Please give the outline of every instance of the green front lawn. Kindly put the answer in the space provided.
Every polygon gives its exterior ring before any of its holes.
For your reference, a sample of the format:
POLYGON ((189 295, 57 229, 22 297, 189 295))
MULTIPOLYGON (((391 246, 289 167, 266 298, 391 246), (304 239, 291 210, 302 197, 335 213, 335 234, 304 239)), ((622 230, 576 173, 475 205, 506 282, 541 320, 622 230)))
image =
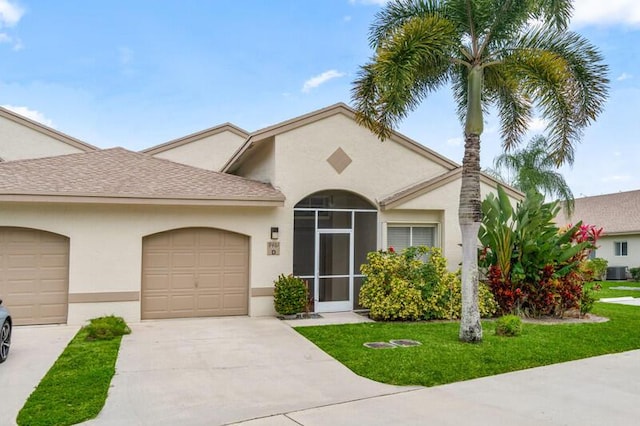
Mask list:
POLYGON ((18 425, 73 425, 96 417, 104 406, 111 380, 115 372, 115 367, 121 340, 121 335, 129 332, 128 328, 121 318, 106 317, 92 320, 91 325, 80 330, 71 341, 32 393, 18 415, 17 420, 18 425), (87 340, 88 333, 99 340, 87 340), (105 332, 113 334, 105 336, 105 332), (117 336, 110 339, 111 335, 117 336))
POLYGON ((601 282, 595 282, 588 286, 599 285, 601 286, 601 290, 595 293, 594 294, 597 299, 604 298, 623 297, 628 296, 640 298, 640 290, 637 291, 633 290, 612 290, 611 287, 631 287, 640 288, 640 282, 626 281, 605 281, 601 282))
MULTIPOLYGON (((381 382, 398 385, 413 385, 432 386, 605 354, 640 349, 640 307, 596 303, 592 313, 611 319, 605 323, 587 323, 554 325, 524 324, 522 335, 514 338, 494 336, 494 321, 483 321, 484 341, 480 344, 466 344, 458 341, 458 322, 364 323, 360 324, 295 328, 298 332, 359 375, 381 382), (394 339, 413 339, 421 342, 422 346, 390 349, 370 349, 363 346, 365 342, 388 341, 394 339)), ((604 290, 598 297, 640 296, 640 292, 622 292, 617 296, 609 296, 609 290, 604 290)), ((639 283, 604 283, 603 288, 620 285, 631 285, 639 283)))

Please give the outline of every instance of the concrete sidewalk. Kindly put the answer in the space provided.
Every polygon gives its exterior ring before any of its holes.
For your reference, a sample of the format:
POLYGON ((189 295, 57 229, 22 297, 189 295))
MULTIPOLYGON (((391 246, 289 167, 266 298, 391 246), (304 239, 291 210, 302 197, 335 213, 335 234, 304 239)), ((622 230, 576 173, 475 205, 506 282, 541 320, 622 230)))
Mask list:
POLYGON ((328 425, 334 426, 364 424, 369 426, 384 425, 531 425, 615 425, 626 426, 637 425, 640 421, 640 350, 625 353, 603 356, 430 388, 426 388, 339 404, 309 409, 238 423, 245 426, 295 425, 313 426, 328 425))

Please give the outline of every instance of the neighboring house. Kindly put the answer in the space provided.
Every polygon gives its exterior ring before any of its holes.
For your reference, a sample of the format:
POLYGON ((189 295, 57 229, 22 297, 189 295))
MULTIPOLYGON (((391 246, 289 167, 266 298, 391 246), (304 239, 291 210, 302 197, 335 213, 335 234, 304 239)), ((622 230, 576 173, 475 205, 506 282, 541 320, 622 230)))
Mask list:
MULTIPOLYGON (((293 273, 309 280, 317 312, 356 310, 362 278, 359 269, 368 252, 390 246, 400 249, 410 245, 426 244, 441 247, 453 270, 461 261, 458 213, 461 166, 396 132, 384 143, 354 121, 354 112, 342 103, 248 134, 229 123, 137 153, 120 148, 0 163, 0 293, 19 324, 79 323, 95 316, 114 313, 134 322, 141 319, 233 315, 273 315, 273 281, 282 273, 293 273)), ((497 182, 483 175, 482 194, 495 190, 497 182)), ((506 189, 515 200, 522 196, 517 191, 506 189)))
POLYGON ((4 108, 0 107, 0 161, 9 161, 25 159, 46 157, 50 156, 93 151, 98 148, 43 125, 4 108))
POLYGON ((585 224, 591 224, 603 229, 601 237, 597 243, 598 247, 593 256, 607 259, 609 267, 640 267, 640 190, 601 195, 575 199, 575 211, 570 218, 562 211, 558 216, 558 223, 574 224, 581 220, 585 224))

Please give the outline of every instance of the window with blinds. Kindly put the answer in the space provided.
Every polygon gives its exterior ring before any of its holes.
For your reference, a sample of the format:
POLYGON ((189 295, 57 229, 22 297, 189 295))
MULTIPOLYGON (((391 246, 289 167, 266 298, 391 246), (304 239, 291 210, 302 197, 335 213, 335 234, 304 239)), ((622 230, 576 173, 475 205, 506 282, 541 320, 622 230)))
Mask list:
POLYGON ((431 247, 435 246, 436 226, 402 226, 390 225, 387 229, 387 245, 394 248, 396 251, 400 251, 411 246, 426 246, 431 247))

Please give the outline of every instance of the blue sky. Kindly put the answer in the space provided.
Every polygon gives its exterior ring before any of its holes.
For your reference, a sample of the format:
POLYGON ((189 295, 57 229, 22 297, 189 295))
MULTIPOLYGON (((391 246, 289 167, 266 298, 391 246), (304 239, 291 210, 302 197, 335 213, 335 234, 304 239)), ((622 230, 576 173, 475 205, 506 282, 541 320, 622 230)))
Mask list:
MULTIPOLYGON (((249 132, 339 102, 350 103, 350 89, 359 65, 365 63, 372 53, 367 42, 368 27, 385 0, 88 0, 0 0, 0 104, 101 148, 122 146, 136 151, 229 121, 249 132)), ((604 115, 587 131, 577 151, 574 167, 561 169, 576 197, 640 189, 640 146, 631 127, 639 121, 640 77, 640 2, 636 0, 608 0, 604 9, 602 0, 577 0, 573 27, 600 48, 610 68, 611 91, 604 115)), ((459 163, 463 152, 461 129, 448 89, 444 89, 426 100, 397 130, 459 163)), ((487 167, 501 150, 494 119, 488 116, 482 143, 482 165, 487 167)), ((534 131, 543 129, 544 123, 532 122, 534 131)))

